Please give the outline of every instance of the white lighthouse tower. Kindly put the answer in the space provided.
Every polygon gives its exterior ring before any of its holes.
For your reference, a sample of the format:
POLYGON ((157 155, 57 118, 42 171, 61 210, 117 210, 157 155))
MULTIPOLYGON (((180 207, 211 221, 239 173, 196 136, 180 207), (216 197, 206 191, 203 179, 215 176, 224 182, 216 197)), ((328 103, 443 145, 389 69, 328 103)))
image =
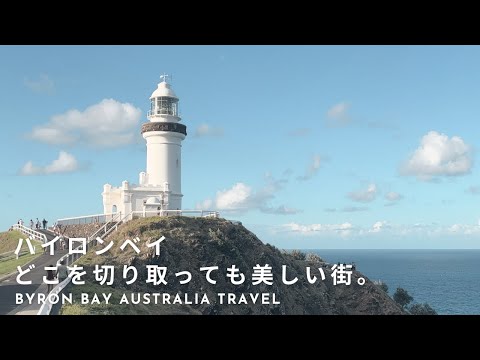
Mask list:
POLYGON ((181 178, 181 142, 186 138, 186 126, 180 123, 180 118, 178 112, 178 98, 167 81, 167 75, 162 75, 163 81, 159 83, 157 88, 152 94, 150 98, 150 110, 148 114, 149 123, 145 123, 142 127, 142 134, 147 144, 147 166, 143 185, 158 187, 163 187, 169 198, 167 209, 181 209, 182 205, 181 178))
POLYGON ((103 194, 104 215, 119 212, 126 215, 132 212, 138 213, 143 212, 145 216, 159 214, 164 210, 182 210, 181 173, 181 144, 187 134, 185 125, 180 123, 181 119, 178 112, 178 103, 179 99, 167 81, 167 75, 161 75, 162 80, 150 97, 150 110, 147 115, 149 122, 143 124, 141 132, 146 141, 147 151, 146 172, 140 172, 138 185, 131 184, 124 180, 121 187, 113 187, 109 184, 105 184, 103 194))

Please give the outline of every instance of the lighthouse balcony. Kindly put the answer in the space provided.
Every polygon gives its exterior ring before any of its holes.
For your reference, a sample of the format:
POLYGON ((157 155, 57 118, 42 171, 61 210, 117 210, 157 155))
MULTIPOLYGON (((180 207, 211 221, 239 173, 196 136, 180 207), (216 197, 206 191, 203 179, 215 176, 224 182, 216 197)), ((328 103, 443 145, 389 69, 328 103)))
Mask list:
POLYGON ((150 110, 147 112, 147 116, 149 117, 159 115, 166 115, 177 116, 179 115, 175 112, 167 109, 158 109, 156 110, 150 110))
POLYGON ((186 127, 184 124, 167 122, 151 122, 147 123, 142 124, 142 134, 146 132, 155 131, 159 131, 176 132, 182 134, 186 136, 187 134, 186 127))

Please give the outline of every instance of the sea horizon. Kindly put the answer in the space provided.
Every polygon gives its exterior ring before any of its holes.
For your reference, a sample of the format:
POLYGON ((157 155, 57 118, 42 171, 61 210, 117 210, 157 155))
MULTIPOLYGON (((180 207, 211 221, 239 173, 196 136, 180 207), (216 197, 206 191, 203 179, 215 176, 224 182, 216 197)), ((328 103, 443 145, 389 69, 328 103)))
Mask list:
POLYGON ((441 315, 472 315, 480 314, 480 273, 476 270, 480 260, 480 249, 302 249, 301 252, 312 252, 317 254, 326 261, 332 263, 340 262, 345 263, 355 262, 357 270, 366 276, 372 281, 380 280, 386 283, 389 288, 388 294, 392 296, 397 287, 405 288, 414 299, 413 303, 427 303, 431 306, 441 315))

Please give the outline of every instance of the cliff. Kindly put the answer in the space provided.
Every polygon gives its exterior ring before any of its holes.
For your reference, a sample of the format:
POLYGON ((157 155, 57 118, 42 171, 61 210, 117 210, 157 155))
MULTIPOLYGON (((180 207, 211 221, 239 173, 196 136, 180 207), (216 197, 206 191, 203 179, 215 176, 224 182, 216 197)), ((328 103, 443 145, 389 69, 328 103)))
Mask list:
MULTIPOLYGON (((115 280, 112 291, 125 293, 132 292, 183 294, 206 293, 213 303, 194 305, 169 305, 168 310, 175 306, 175 313, 228 314, 402 314, 400 307, 384 292, 358 271, 353 272, 351 285, 333 285, 330 268, 317 257, 307 257, 308 261, 264 243, 242 225, 232 223, 223 219, 177 217, 151 218, 133 220, 119 227, 119 230, 108 237, 103 245, 98 245, 78 262, 85 267, 89 284, 94 283, 93 270, 95 264, 116 266, 115 280), (217 300, 217 293, 234 293, 238 295, 252 293, 275 293, 280 304, 260 305, 262 304, 220 305, 217 300), (257 264, 261 265, 270 264, 273 269, 273 285, 252 285, 252 269, 257 264), (158 285, 146 284, 147 274, 146 265, 157 265, 167 267, 166 285, 158 285), (236 265, 245 275, 245 282, 240 285, 232 285, 225 270, 232 265, 236 265), (134 265, 138 270, 138 277, 135 283, 127 286, 120 270, 123 265, 134 265), (123 251, 119 247, 126 239, 133 239, 137 237, 141 240, 135 244, 141 249, 137 255, 128 245, 123 251), (214 285, 207 282, 205 272, 198 269, 207 266, 218 266, 220 270, 212 272, 212 278, 218 282, 214 285), (300 279, 293 285, 285 285, 282 281, 282 264, 287 266, 288 280, 296 277, 300 279), (175 274, 181 271, 189 271, 193 277, 187 285, 178 283, 185 277, 176 278, 175 274), (162 237, 167 238, 160 245, 160 255, 156 256, 154 248, 148 248, 147 244, 162 237), (306 280, 306 267, 311 267, 313 275, 317 275, 317 283, 311 284, 306 280), (94 251, 105 247, 111 241, 115 242, 112 248, 102 255, 96 255, 94 251), (358 277, 365 277, 366 283, 362 286, 357 284, 358 277), (326 280, 321 280, 318 268, 323 268, 326 280)), ((103 305, 101 313, 117 313, 103 305)), ((76 285, 75 293, 89 288, 76 285)), ((134 308, 123 305, 127 312, 135 312, 134 308)), ((155 311, 155 313, 169 313, 169 311, 155 311)), ((109 292, 103 286, 101 292, 109 292)), ((80 313, 90 312, 84 309, 80 313)))

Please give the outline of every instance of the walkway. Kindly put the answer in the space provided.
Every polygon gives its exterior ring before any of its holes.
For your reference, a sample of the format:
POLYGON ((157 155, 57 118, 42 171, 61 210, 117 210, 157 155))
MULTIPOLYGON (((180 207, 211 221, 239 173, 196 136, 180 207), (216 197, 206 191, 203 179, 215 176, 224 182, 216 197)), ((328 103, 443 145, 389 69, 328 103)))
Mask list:
MULTIPOLYGON (((32 280, 32 285, 19 285, 16 280, 17 272, 6 278, 0 282, 0 315, 8 314, 27 315, 36 315, 42 304, 36 304, 37 296, 34 297, 34 303, 30 306, 26 300, 25 293, 31 294, 34 293, 42 293, 46 294, 47 289, 47 285, 43 283, 43 276, 46 275, 45 266, 55 265, 58 259, 68 252, 68 250, 57 250, 54 255, 42 254, 30 263, 35 265, 34 269, 24 276, 24 280, 32 280), (16 305, 16 293, 24 293, 24 304, 16 305)), ((54 233, 48 230, 38 230, 47 236, 48 242, 55 237, 54 233)), ((23 265, 22 269, 27 268, 23 265)))

